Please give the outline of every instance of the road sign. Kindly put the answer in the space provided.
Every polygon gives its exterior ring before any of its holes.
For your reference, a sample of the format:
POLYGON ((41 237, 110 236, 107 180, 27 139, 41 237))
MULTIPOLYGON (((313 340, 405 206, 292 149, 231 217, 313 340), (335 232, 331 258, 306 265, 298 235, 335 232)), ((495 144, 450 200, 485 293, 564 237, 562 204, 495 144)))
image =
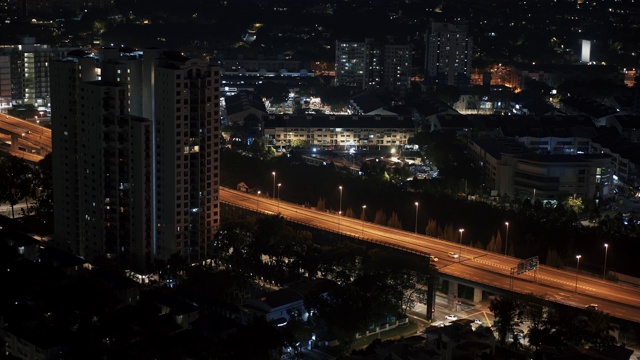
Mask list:
POLYGON ((526 272, 534 270, 538 267, 539 263, 539 259, 538 256, 534 256, 525 260, 522 262, 518 263, 517 268, 517 274, 519 275, 526 272))

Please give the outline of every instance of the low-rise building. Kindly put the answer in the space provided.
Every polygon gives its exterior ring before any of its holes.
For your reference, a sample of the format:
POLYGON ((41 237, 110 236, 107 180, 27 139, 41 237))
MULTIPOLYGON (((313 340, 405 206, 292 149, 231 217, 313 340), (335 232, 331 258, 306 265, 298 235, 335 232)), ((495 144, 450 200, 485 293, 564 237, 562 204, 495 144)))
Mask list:
POLYGON ((474 332, 470 324, 472 320, 462 319, 453 322, 448 326, 442 327, 432 326, 427 328, 424 333, 428 340, 440 355, 440 359, 482 358, 485 356, 491 357, 495 352, 495 337, 492 330, 489 328, 478 327, 474 332))
POLYGON ((277 326, 284 326, 291 319, 299 319, 303 321, 307 320, 309 315, 304 303, 305 296, 312 294, 319 296, 326 297, 338 285, 334 282, 327 279, 318 279, 310 280, 306 279, 289 285, 288 287, 268 293, 259 298, 250 299, 243 305, 246 315, 260 317, 277 326))
POLYGON ((280 147, 290 147, 305 141, 308 145, 331 149, 336 149, 398 147, 406 145, 408 141, 416 132, 414 123, 411 117, 402 116, 330 115, 279 115, 272 114, 263 116, 264 133, 269 144, 280 147))
POLYGON ((61 355, 62 345, 61 333, 58 331, 43 325, 25 326, 19 326, 9 325, 2 329, 6 345, 5 349, 6 353, 16 359, 29 360, 55 360, 60 359, 61 355))
POLYGON ((469 148, 483 167, 485 174, 485 184, 498 195, 517 196, 525 198, 562 201, 571 196, 597 201, 609 197, 612 193, 612 157, 606 154, 586 154, 566 155, 540 154, 534 153, 524 145, 512 139, 482 138, 473 138, 468 141, 469 148))

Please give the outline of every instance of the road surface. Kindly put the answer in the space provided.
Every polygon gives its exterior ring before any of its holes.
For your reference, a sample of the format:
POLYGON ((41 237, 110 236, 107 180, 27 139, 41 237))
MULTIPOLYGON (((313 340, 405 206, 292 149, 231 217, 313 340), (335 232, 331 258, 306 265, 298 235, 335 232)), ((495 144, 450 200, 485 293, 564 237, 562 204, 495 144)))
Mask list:
POLYGON ((580 275, 576 277, 575 271, 566 271, 540 265, 536 271, 510 277, 511 269, 523 260, 485 251, 422 235, 378 225, 352 218, 340 217, 336 214, 318 211, 282 201, 254 195, 221 187, 219 196, 222 202, 267 214, 279 213, 290 221, 326 230, 424 255, 430 254, 440 258, 435 264, 440 273, 493 287, 524 294, 535 294, 551 301, 581 308, 592 303, 599 303, 599 309, 617 318, 640 322, 640 288, 580 275), (448 256, 448 252, 461 253, 460 259, 455 259, 448 256))

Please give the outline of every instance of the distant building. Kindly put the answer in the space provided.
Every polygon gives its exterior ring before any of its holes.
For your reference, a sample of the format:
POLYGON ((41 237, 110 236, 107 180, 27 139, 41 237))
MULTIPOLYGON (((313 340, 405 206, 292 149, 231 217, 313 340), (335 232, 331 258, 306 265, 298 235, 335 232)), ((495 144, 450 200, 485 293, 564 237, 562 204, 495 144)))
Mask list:
POLYGON ((175 254, 194 260, 205 257, 208 243, 219 227, 219 204, 218 200, 220 128, 219 69, 211 67, 206 61, 186 58, 180 53, 158 50, 146 50, 143 59, 138 52, 127 49, 103 49, 99 66, 95 59, 88 57, 70 57, 52 63, 52 132, 54 152, 55 240, 59 245, 90 261, 100 256, 113 257, 132 267, 142 269, 155 258, 166 259, 175 254))
POLYGON ((612 195, 612 157, 605 154, 589 154, 567 155, 536 154, 514 139, 496 138, 471 138, 468 143, 469 148, 478 160, 485 172, 485 183, 499 195, 518 196, 522 198, 563 201, 570 196, 577 196, 584 199, 593 200, 603 200, 612 195))
POLYGON ((316 279, 312 280, 304 279, 299 282, 291 284, 287 287, 268 293, 258 298, 249 299, 243 306, 245 316, 249 321, 253 316, 257 316, 276 326, 284 326, 291 319, 298 319, 307 322, 309 314, 304 303, 305 297, 310 294, 322 297, 330 297, 331 292, 340 286, 331 280, 325 279, 316 279))
POLYGON ((365 90, 372 89, 382 89, 400 97, 410 88, 412 60, 412 45, 392 44, 385 44, 377 42, 372 39, 365 39, 365 42, 358 42, 336 41, 336 59, 335 63, 336 71, 336 86, 343 85, 365 90))
POLYGON ((332 149, 398 147, 407 145, 408 141, 416 132, 414 121, 409 116, 348 115, 276 115, 270 114, 263 117, 265 136, 269 144, 280 147, 289 147, 299 142, 307 142, 311 146, 318 146, 323 148, 332 149))
POLYGON ((9 355, 16 359, 27 360, 56 360, 61 358, 61 353, 63 342, 63 337, 60 330, 38 324, 33 326, 15 325, 10 325, 3 328, 4 338, 6 345, 4 351, 9 355))
POLYGON ((244 125, 249 116, 258 120, 267 112, 265 105, 259 97, 254 93, 243 91, 233 95, 224 97, 224 116, 223 120, 229 125, 244 125))
POLYGON ((6 107, 25 104, 48 107, 50 103, 50 80, 49 67, 52 60, 64 57, 71 48, 55 48, 42 44, 37 44, 34 37, 23 37, 20 44, 14 44, 0 45, 0 107, 6 107))
POLYGON ((115 0, 23 0, 25 5, 25 15, 30 16, 33 14, 55 14, 64 11, 83 12, 88 9, 104 9, 102 10, 113 8, 115 4, 115 0))
POLYGON ((473 42, 468 30, 468 25, 464 23, 455 24, 432 21, 430 27, 427 32, 427 39, 425 59, 425 64, 426 74, 425 79, 428 84, 433 85, 443 85, 466 86, 470 86, 471 70, 471 61, 473 54, 473 42))
POLYGON ((523 65, 519 66, 521 83, 519 88, 526 89, 526 80, 530 79, 542 82, 554 88, 567 81, 581 81, 606 80, 620 85, 624 84, 625 74, 620 71, 617 67, 608 65, 591 65, 581 64, 577 65, 569 64, 549 64, 547 65, 523 65))

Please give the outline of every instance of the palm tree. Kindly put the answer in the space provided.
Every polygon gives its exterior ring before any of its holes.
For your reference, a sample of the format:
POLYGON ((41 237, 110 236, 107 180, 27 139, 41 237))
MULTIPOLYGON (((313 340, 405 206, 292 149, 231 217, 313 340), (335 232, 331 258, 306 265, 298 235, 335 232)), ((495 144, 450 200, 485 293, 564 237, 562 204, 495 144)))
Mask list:
POLYGON ((585 340, 598 350, 602 350, 611 345, 614 345, 616 341, 614 337, 609 333, 613 329, 609 321, 609 315, 601 311, 590 311, 585 328, 588 338, 585 340))

